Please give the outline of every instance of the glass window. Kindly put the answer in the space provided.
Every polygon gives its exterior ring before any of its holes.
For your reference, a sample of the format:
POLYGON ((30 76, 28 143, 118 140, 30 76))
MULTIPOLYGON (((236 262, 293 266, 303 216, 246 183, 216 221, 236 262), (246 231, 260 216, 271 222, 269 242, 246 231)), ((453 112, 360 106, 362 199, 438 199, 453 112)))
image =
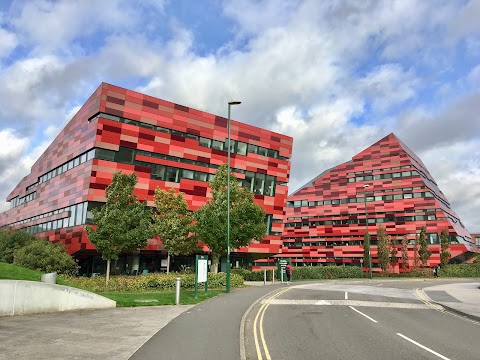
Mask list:
POLYGON ((211 147, 212 149, 223 150, 224 148, 224 143, 220 141, 216 140, 212 140, 212 144, 211 147))
POLYGON ((355 182, 355 178, 348 178, 348 182, 355 182))
POLYGON ((76 207, 75 205, 70 207, 69 225, 71 227, 75 225, 76 211, 76 207))
POLYGON ((373 176, 369 175, 367 176, 365 176, 364 179, 367 180, 372 180, 373 178, 373 176))
POLYGON ((182 169, 182 178, 190 179, 194 179, 194 171, 185 169, 182 169))
POLYGON ((82 154, 84 155, 81 155, 80 159, 80 163, 82 163, 86 162, 87 158, 87 154, 82 154))
POLYGON ((267 156, 268 151, 269 150, 263 147, 258 147, 258 152, 257 152, 258 154, 263 156, 267 156))
POLYGON ((393 173, 392 176, 393 178, 397 178, 401 177, 401 173, 393 173))
POLYGON ((255 174, 252 172, 249 171, 245 172, 245 179, 243 183, 244 184, 243 187, 250 190, 252 193, 253 191, 253 182, 255 174))
POLYGON ((392 174, 390 173, 386 173, 388 174, 384 174, 383 173, 382 178, 388 179, 386 178, 392 178, 392 174))
POLYGON ((382 201, 383 200, 382 196, 375 196, 375 201, 382 201))
POLYGON ((301 206, 303 207, 304 206, 308 206, 308 200, 301 200, 301 206))
POLYGON ((369 196, 367 198, 366 196, 366 201, 369 202, 373 202, 375 199, 375 197, 369 196))
POLYGON ((76 205, 77 207, 76 212, 76 216, 74 225, 80 225, 82 224, 83 208, 84 203, 81 203, 76 205))
POLYGON ((247 153, 247 144, 242 142, 237 142, 237 154, 244 155, 248 154, 247 153))
POLYGON ((257 146, 252 144, 248 144, 248 152, 251 153, 255 153, 256 155, 258 147, 257 146))
POLYGON ((98 148, 95 152, 95 157, 99 159, 111 161, 114 161, 115 157, 115 151, 105 149, 98 148))
POLYGON ((331 203, 331 200, 324 200, 324 205, 331 205, 332 201, 331 203))
POLYGON ((424 195, 426 197, 433 197, 433 194, 430 192, 425 192, 424 195))
POLYGON ((403 198, 403 194, 396 194, 393 196, 394 200, 404 199, 403 198))
POLYGON ((408 199, 413 197, 413 194, 409 193, 404 193, 406 194, 403 194, 404 199, 408 199))
POLYGON ((93 159, 95 156, 95 149, 90 150, 87 154, 87 161, 93 159))
MULTIPOLYGON (((236 141, 231 139, 230 140, 230 151, 231 153, 235 153, 235 147, 236 141)), ((225 143, 225 147, 228 151, 228 138, 225 143)))
POLYGON ((176 168, 168 167, 166 170, 165 175, 166 181, 173 182, 178 182, 178 169, 176 168))
POLYGON ((201 137, 200 136, 199 141, 200 146, 207 147, 211 148, 211 139, 203 138, 205 137, 201 137))
POLYGON ((268 175, 266 176, 265 185, 265 195, 270 196, 274 196, 275 184, 275 178, 272 176, 268 175))
POLYGON ((402 178, 403 177, 406 177, 411 176, 411 172, 409 171, 405 171, 401 173, 402 178))
POLYGON ((127 148, 123 147, 120 147, 119 151, 115 153, 115 157, 114 157, 116 162, 131 164, 133 164, 134 158, 134 149, 127 148))
POLYGON ((391 195, 387 195, 383 197, 385 198, 383 199, 388 200, 393 200, 393 196, 391 195))
POLYGON ((161 165, 154 165, 152 169, 152 171, 151 175, 153 179, 160 180, 165 180, 165 166, 161 165))
POLYGON ((381 175, 377 174, 379 175, 374 175, 373 178, 373 180, 377 180, 381 179, 381 175))
POLYGON ((268 149, 267 157, 268 155, 268 157, 277 158, 278 154, 278 152, 276 150, 268 149))
POLYGON ((416 198, 421 198, 422 197, 422 193, 420 192, 416 192, 418 193, 413 193, 413 197, 416 198))
POLYGON ((206 182, 208 178, 208 174, 207 173, 199 172, 195 172, 194 179, 200 181, 206 182))
POLYGON ((253 193, 256 194, 263 194, 264 190, 265 180, 265 174, 261 174, 257 173, 256 172, 254 182, 254 186, 253 193))
POLYGON ((80 163, 80 158, 78 157, 74 159, 74 164, 73 166, 75 167, 79 165, 80 163))
POLYGON ((73 168, 73 160, 72 160, 70 161, 69 161, 67 165, 67 169, 69 170, 73 168))
POLYGON ((335 200, 332 200, 332 205, 336 205, 340 203, 341 202, 337 199, 333 199, 335 200))
POLYGON ((301 207, 301 200, 295 200, 294 203, 294 207, 301 207))

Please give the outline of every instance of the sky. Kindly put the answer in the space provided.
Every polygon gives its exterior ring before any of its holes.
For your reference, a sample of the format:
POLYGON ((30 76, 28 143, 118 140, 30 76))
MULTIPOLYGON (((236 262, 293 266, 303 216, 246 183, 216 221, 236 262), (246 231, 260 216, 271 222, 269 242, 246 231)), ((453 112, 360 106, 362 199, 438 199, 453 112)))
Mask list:
POLYGON ((349 160, 356 154, 392 132, 420 157, 469 231, 480 234, 480 20, 480 0, 420 1, 400 0, 396 1, 240 0, 231 1, 213 0, 61 0, 0 1, 0 210, 7 209, 6 197, 79 108, 103 81, 226 117, 228 100, 242 100, 241 105, 232 108, 233 119, 292 136, 294 141, 289 193, 329 168, 349 160))

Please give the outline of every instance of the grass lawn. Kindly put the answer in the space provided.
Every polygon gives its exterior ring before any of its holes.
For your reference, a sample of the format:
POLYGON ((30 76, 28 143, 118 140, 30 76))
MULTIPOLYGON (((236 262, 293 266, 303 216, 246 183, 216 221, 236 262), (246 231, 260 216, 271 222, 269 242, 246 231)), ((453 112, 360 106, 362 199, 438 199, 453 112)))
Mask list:
MULTIPOLYGON (((117 307, 155 306, 162 305, 175 305, 175 291, 170 291, 168 292, 150 292, 138 293, 100 292, 97 294, 111 299, 117 302, 117 307)), ((181 290, 180 297, 180 304, 183 305, 197 304, 220 294, 225 293, 225 289, 218 289, 208 290, 206 295, 203 289, 198 291, 198 296, 195 300, 194 291, 192 290, 181 290)))
POLYGON ((42 273, 37 271, 32 270, 22 267, 11 264, 0 262, 0 279, 17 280, 40 281, 42 273))

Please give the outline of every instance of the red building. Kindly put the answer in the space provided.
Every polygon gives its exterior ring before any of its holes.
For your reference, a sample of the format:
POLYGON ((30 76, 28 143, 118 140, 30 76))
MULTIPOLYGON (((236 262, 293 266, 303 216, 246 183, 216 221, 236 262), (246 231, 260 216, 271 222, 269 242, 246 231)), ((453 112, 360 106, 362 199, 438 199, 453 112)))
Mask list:
MULTIPOLYGON (((80 259, 84 272, 95 272, 95 247, 88 241, 84 226, 92 221, 91 209, 105 202, 105 190, 115 172, 137 173, 139 179, 135 192, 139 199, 147 199, 150 206, 154 206, 153 199, 155 187, 172 188, 184 193, 191 210, 197 209, 211 196, 208 183, 219 165, 227 162, 227 119, 222 117, 111 85, 102 83, 31 168, 31 173, 24 177, 7 198, 12 207, 0 215, 0 229, 22 229, 54 242, 60 241, 66 245, 69 253, 80 259)), ((245 258, 240 254, 251 253, 256 257, 279 253, 281 246, 292 146, 293 138, 232 120, 231 125, 231 166, 241 185, 251 189, 257 202, 265 208, 267 214, 268 236, 260 243, 255 243, 232 255, 232 266, 241 265, 245 258)), ((146 249, 133 259, 126 259, 113 270, 124 271, 127 265, 141 271, 142 265, 150 262, 156 271, 162 264, 160 259, 165 256, 160 241, 152 239, 146 249)))
MULTIPOLYGON (((402 266, 401 255, 401 238, 406 235, 411 245, 423 226, 426 228, 429 245, 432 255, 428 265, 432 266, 439 263, 440 243, 439 235, 443 228, 448 231, 452 244, 450 250, 453 259, 466 260, 478 250, 472 238, 422 162, 414 153, 392 133, 358 154, 349 161, 324 172, 305 185, 288 197, 285 227, 283 234, 284 245, 281 256, 292 258, 292 262, 298 266, 307 265, 350 265, 361 266, 363 257, 363 241, 368 218, 368 230, 371 237, 371 250, 373 271, 380 271, 377 258, 376 233, 378 226, 382 225, 397 247, 399 261, 394 271, 400 271, 402 266)), ((413 247, 409 245, 409 268, 413 266, 413 247)))

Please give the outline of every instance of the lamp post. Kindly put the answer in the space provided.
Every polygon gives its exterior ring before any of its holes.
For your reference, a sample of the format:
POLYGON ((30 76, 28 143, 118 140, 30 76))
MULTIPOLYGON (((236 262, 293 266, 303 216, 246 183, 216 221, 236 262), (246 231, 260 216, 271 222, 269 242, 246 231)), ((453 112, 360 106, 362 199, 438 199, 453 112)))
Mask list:
POLYGON ((227 152, 228 156, 227 165, 228 169, 227 174, 227 248, 226 271, 226 293, 230 293, 230 205, 231 207, 230 200, 230 154, 231 150, 230 127, 230 123, 231 105, 238 105, 242 103, 239 101, 229 101, 228 104, 228 120, 227 124, 228 140, 228 147, 227 152))
MULTIPOLYGON (((368 225, 368 214, 366 200, 366 190, 369 186, 368 184, 364 184, 363 186, 364 190, 364 204, 366 220, 366 237, 368 233, 369 234, 368 225)), ((369 275, 371 280, 372 278, 372 265, 371 260, 372 262, 371 255, 371 243, 370 238, 368 234, 369 242, 369 275)))

